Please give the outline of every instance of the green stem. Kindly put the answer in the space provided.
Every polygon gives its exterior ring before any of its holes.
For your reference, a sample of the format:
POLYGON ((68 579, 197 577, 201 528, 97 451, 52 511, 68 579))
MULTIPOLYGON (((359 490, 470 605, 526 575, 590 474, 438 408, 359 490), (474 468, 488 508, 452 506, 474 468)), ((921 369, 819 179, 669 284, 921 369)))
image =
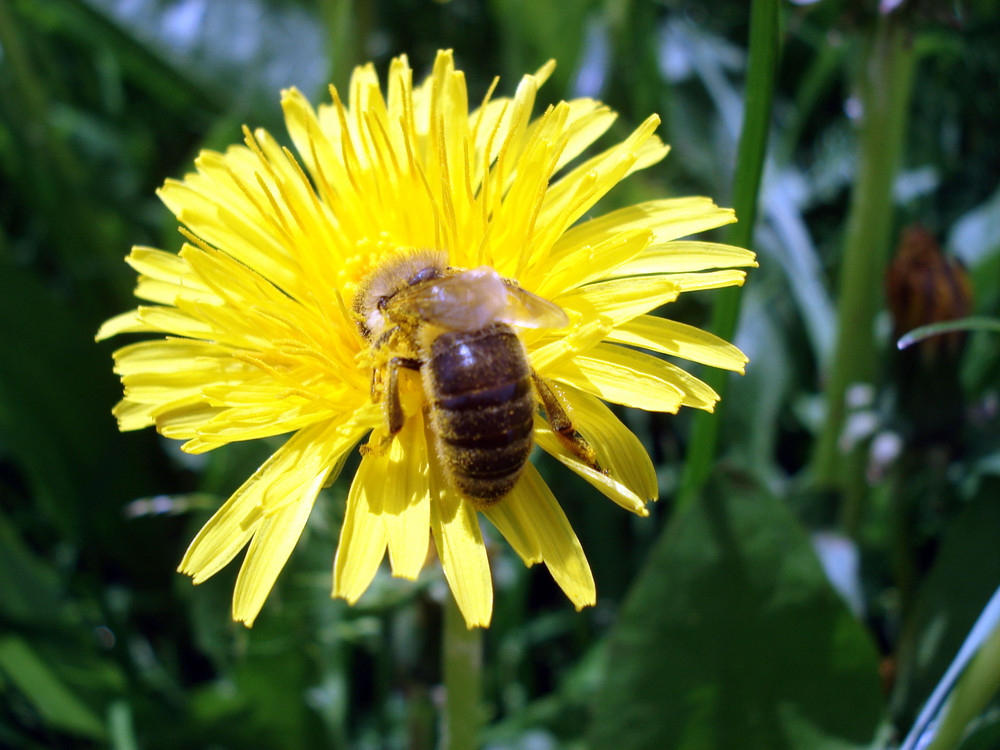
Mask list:
POLYGON ((442 655, 446 696, 445 715, 445 740, 444 747, 448 750, 473 750, 478 747, 477 738, 481 723, 482 641, 482 630, 478 628, 468 628, 455 600, 449 594, 444 612, 442 655))
MULTIPOLYGON (((732 226, 726 237, 729 243, 745 247, 751 244, 757 211, 758 194, 766 156, 771 106, 776 71, 780 54, 780 25, 779 4, 777 0, 754 0, 751 8, 749 53, 743 124, 739 145, 734 183, 734 208, 739 222, 732 226)), ((695 498, 708 477, 714 462, 719 424, 728 384, 728 372, 713 369, 705 372, 704 379, 721 397, 714 414, 701 412, 695 415, 677 502, 679 508, 687 507, 695 498)), ((735 331, 739 313, 742 288, 729 288, 716 293, 711 329, 722 338, 731 339, 735 331)))
POLYGON ((893 212, 891 193, 906 130, 915 57, 906 37, 906 30, 889 17, 880 17, 862 56, 858 87, 863 116, 859 137, 858 169, 850 205, 842 262, 839 298, 837 340, 826 390, 826 418, 812 466, 818 487, 839 490, 843 495, 842 522, 849 534, 857 530, 865 489, 865 457, 862 445, 845 452, 840 446, 846 415, 845 398, 852 385, 873 383, 877 372, 877 350, 874 332, 874 319, 881 306, 881 287, 889 254, 893 212))
POLYGON ((927 746, 927 750, 950 750, 959 747, 969 730, 970 726, 1000 690, 1000 625, 996 625, 957 683, 939 718, 934 740, 927 746))
POLYGON ((618 63, 617 72, 623 83, 623 90, 627 92, 629 111, 633 118, 643 119, 649 112, 658 112, 665 122, 669 122, 667 108, 669 91, 659 83, 656 36, 648 32, 655 25, 659 10, 655 4, 641 0, 612 0, 605 5, 607 20, 612 31, 618 63))
POLYGON ((370 0, 320 0, 320 14, 327 31, 328 80, 342 91, 346 91, 350 73, 354 66, 360 64, 366 55, 365 45, 372 29, 372 10, 370 0))

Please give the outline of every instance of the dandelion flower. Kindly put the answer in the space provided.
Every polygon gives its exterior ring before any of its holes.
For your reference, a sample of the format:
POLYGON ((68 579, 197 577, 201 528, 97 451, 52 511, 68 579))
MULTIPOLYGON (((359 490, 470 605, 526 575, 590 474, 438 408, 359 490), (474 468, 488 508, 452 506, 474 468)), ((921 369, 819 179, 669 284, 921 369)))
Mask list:
POLYGON ((384 93, 372 64, 354 70, 346 103, 332 87, 332 102, 315 110, 295 88, 284 92, 281 105, 297 155, 262 130, 244 132, 246 144, 198 155, 195 172, 165 183, 158 195, 178 219, 187 242, 178 253, 136 246, 126 260, 138 274, 136 296, 149 303, 106 321, 97 339, 135 331, 159 336, 115 351, 115 370, 123 380, 124 398, 113 410, 122 431, 151 426, 192 454, 233 442, 288 434, 286 442, 222 505, 192 542, 178 569, 200 584, 246 549, 233 598, 233 618, 251 626, 299 538, 320 490, 337 476, 348 454, 369 434, 349 495, 333 572, 333 595, 354 602, 365 592, 387 552, 393 575, 415 580, 424 565, 432 538, 446 578, 469 627, 489 625, 494 594, 478 516, 485 515, 527 565, 543 562, 577 609, 595 603, 595 582, 580 543, 558 502, 529 461, 499 502, 477 502, 458 488, 435 442, 435 414, 419 360, 390 374, 390 356, 369 338, 356 302, 384 267, 435 254, 453 275, 475 269, 563 316, 557 325, 510 327, 532 371, 528 438, 619 504, 640 516, 658 495, 654 469, 640 443, 603 402, 671 413, 684 406, 712 411, 718 394, 659 354, 742 372, 746 359, 735 347, 699 329, 648 314, 687 291, 740 285, 755 255, 740 248, 680 238, 734 221, 733 213, 699 197, 655 200, 590 218, 587 213, 620 180, 663 159, 668 150, 654 134, 659 119, 651 116, 621 142, 587 159, 580 155, 611 126, 616 114, 591 98, 559 103, 532 120, 533 100, 554 64, 522 78, 512 98, 492 96, 497 82, 471 112, 463 76, 447 50, 438 54, 430 77, 415 87, 406 57, 392 60, 384 93), (540 393, 546 385, 591 456, 561 434, 540 393))

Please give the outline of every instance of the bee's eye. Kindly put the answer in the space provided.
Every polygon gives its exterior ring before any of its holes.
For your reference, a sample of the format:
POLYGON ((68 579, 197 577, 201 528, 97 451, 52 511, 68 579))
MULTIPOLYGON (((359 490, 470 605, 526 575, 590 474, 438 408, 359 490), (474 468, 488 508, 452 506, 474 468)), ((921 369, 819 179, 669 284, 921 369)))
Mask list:
POLYGON ((432 266, 430 266, 422 269, 413 275, 409 280, 408 285, 413 286, 425 281, 431 280, 439 277, 440 273, 438 269, 432 266))

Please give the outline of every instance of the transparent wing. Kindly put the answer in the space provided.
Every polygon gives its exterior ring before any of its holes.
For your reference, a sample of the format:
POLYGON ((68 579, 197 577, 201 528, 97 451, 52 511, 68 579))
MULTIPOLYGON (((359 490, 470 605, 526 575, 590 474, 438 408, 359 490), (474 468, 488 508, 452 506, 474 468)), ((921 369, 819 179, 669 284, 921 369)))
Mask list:
POLYGON ((561 328, 568 325, 568 319, 563 310, 552 302, 505 282, 494 269, 484 266, 420 284, 397 293, 390 303, 390 308, 397 308, 428 322, 453 330, 467 331, 480 329, 493 322, 500 322, 524 328, 561 328))

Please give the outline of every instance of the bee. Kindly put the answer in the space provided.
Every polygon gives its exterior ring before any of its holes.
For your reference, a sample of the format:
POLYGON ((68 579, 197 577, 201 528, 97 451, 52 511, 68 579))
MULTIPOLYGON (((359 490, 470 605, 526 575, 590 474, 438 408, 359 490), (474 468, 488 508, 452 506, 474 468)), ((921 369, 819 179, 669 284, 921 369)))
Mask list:
POLYGON ((399 395, 400 370, 419 371, 435 449, 448 482, 477 507, 486 508, 500 501, 514 488, 525 467, 533 447, 533 429, 537 397, 553 430, 570 449, 590 466, 600 471, 593 451, 582 436, 577 433, 553 386, 534 372, 516 328, 565 328, 569 321, 564 311, 553 303, 527 291, 487 266, 464 270, 448 267, 445 253, 425 250, 403 255, 379 267, 362 282, 352 304, 360 332, 372 351, 372 399, 383 400, 387 431, 391 437, 401 430, 405 419, 399 395))

